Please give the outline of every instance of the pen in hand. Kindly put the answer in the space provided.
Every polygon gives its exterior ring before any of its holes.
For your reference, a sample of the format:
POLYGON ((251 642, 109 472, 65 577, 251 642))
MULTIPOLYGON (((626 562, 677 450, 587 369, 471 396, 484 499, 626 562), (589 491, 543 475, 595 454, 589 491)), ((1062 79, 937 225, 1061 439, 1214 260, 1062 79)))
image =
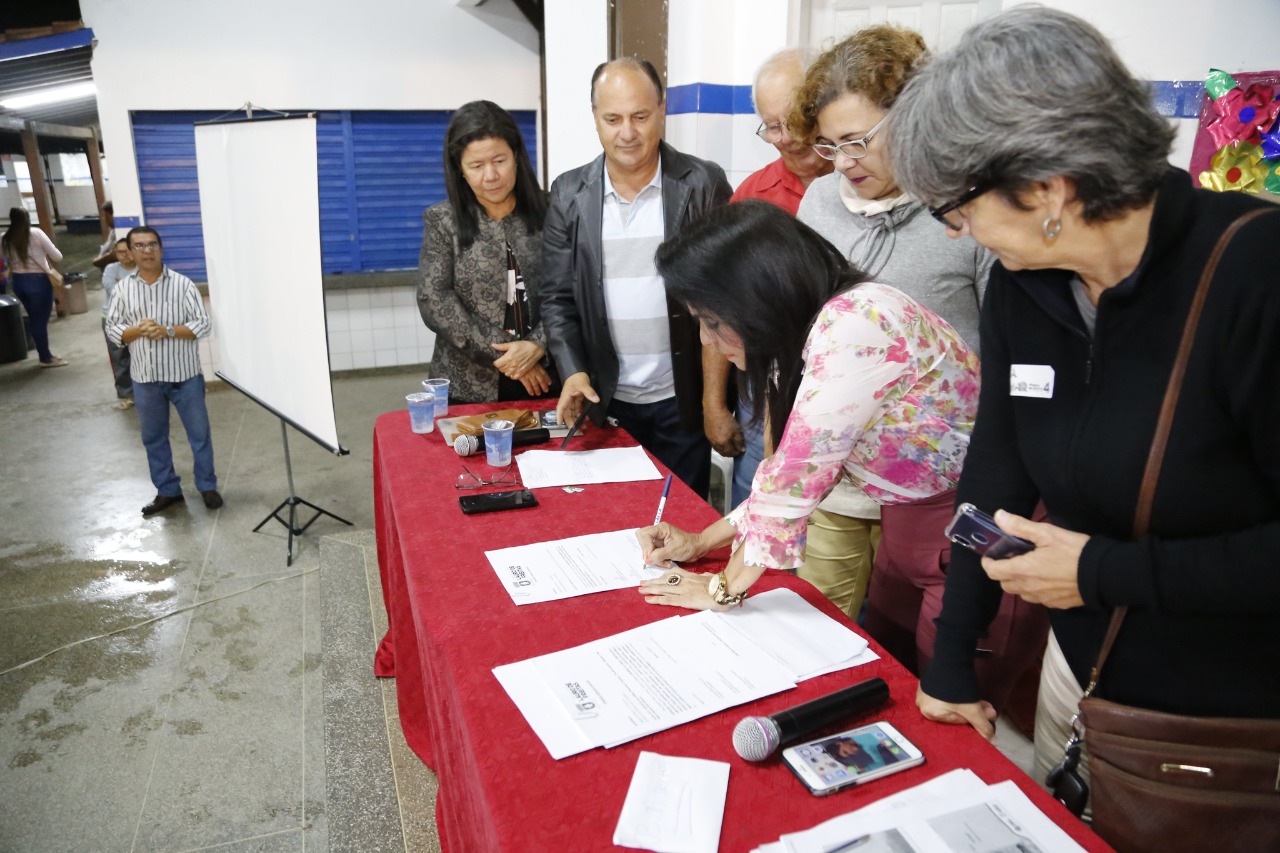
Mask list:
POLYGON ((661 496, 655 516, 653 524, 656 525, 661 522, 672 481, 672 474, 668 474, 666 478, 661 496))

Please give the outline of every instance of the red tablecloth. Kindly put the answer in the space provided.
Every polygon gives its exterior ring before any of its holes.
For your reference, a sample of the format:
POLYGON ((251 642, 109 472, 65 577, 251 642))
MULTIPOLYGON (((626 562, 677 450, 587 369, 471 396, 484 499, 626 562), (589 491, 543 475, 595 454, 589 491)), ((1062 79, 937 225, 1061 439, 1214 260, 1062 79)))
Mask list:
MULTIPOLYGON (((720 850, 740 852, 808 827, 952 769, 968 767, 989 783, 1013 778, 1035 803, 1088 850, 1107 850, 1107 846, 971 729, 924 722, 913 705, 917 681, 893 659, 808 680, 792 690, 611 749, 598 749, 557 761, 552 759, 491 672, 491 668, 562 649, 673 615, 672 609, 646 604, 634 589, 519 607, 514 605, 484 556, 485 550, 649 524, 662 488, 660 482, 593 485, 573 495, 558 488, 538 489, 539 508, 466 517, 459 511, 454 483, 463 463, 437 434, 413 435, 404 410, 381 415, 374 434, 374 482, 379 560, 390 627, 377 653, 375 672, 396 677, 401 722, 409 745, 438 775, 437 821, 444 850, 462 853, 481 851, 580 851, 614 849, 611 839, 640 750, 730 762, 731 772, 720 850), (809 795, 777 759, 753 765, 735 756, 730 733, 743 716, 769 714, 873 676, 883 677, 891 686, 891 703, 865 720, 887 719, 924 751, 926 765, 824 799, 809 795)), ((697 530, 717 518, 715 511, 676 479, 667 504, 665 520, 697 530)), ((758 588, 790 587, 834 618, 848 620, 810 585, 783 572, 768 572, 758 588)), ((620 429, 597 428, 574 440, 573 449, 628 445, 634 442, 620 429)), ((477 473, 494 471, 478 456, 466 463, 477 473)), ((451 408, 451 415, 478 413, 486 406, 451 408)), ((711 571, 723 560, 689 568, 711 571)))

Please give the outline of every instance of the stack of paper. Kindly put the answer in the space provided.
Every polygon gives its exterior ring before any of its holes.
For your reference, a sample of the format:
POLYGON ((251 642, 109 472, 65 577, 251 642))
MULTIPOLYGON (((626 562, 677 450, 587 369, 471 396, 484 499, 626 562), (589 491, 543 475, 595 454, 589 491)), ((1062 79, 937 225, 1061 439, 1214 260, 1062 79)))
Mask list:
POLYGON ((746 605, 725 613, 709 611, 674 617, 548 655, 496 668, 492 671, 556 760, 599 746, 613 746, 794 687, 801 680, 878 659, 861 636, 815 609, 792 591, 779 588, 748 599, 746 605))
POLYGON ((783 835, 778 842, 760 846, 754 853, 949 853, 1075 853, 1083 849, 1038 809, 1011 780, 989 786, 969 770, 956 770, 802 832, 783 835))

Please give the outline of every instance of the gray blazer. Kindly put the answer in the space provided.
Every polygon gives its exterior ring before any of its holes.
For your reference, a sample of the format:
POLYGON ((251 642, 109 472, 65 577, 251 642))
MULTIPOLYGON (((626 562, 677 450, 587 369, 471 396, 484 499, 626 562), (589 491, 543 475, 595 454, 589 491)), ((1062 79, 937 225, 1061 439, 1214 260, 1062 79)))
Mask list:
MULTIPOLYGON (((529 295, 539 302, 548 346, 563 380, 577 372, 587 372, 603 405, 593 413, 600 423, 616 391, 619 371, 618 359, 608 327, 602 276, 602 231, 604 154, 589 164, 562 174, 552 185, 543 238, 543 280, 529 295)), ((727 202, 732 191, 719 165, 679 152, 664 142, 660 143, 665 231, 668 238, 713 207, 727 202)), ((701 346, 698 326, 683 305, 667 303, 676 395, 683 429, 701 431, 703 427, 701 406, 702 390, 701 346)))

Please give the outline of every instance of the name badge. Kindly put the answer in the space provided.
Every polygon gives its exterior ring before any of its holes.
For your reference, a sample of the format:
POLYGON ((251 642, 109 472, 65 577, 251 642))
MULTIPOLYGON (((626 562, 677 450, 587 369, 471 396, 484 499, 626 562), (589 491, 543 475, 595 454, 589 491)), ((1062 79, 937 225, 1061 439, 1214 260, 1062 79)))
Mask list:
POLYGON ((1048 399, 1052 398, 1055 374, 1052 366, 1044 365, 1012 364, 1010 370, 1010 396, 1016 396, 1048 399))

